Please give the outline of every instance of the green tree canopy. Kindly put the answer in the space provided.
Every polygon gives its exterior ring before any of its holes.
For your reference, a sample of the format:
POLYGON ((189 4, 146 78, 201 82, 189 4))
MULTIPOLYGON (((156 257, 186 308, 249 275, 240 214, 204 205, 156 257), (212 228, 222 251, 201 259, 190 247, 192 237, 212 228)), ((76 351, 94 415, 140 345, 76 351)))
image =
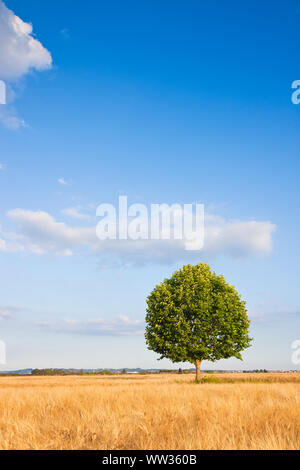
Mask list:
POLYGON ((223 276, 211 271, 210 267, 204 263, 196 265, 187 265, 173 274, 170 279, 166 279, 158 285, 154 289, 147 299, 146 330, 145 337, 149 349, 161 355, 160 359, 167 358, 174 362, 189 362, 196 365, 196 380, 200 379, 200 365, 202 360, 216 361, 220 359, 234 357, 241 359, 241 351, 250 346, 251 339, 248 335, 250 323, 248 319, 245 303, 234 287, 227 282, 223 276))

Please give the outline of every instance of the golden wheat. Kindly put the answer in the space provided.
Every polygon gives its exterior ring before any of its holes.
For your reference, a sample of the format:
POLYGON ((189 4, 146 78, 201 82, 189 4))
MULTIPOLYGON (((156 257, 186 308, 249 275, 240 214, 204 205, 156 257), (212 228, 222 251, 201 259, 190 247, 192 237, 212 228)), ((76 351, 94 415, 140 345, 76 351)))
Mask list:
POLYGON ((300 374, 220 374, 212 376, 228 383, 210 383, 194 384, 192 375, 159 375, 133 376, 129 375, 108 377, 103 376, 33 377, 0 377, 0 449, 152 449, 184 450, 193 449, 300 449, 300 374))

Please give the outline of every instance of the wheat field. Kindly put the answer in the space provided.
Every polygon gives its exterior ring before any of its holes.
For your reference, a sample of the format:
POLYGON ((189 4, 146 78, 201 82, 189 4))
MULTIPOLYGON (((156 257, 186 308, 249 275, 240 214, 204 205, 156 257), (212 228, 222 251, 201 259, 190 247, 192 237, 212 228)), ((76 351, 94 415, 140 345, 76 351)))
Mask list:
POLYGON ((217 374, 205 377, 208 383, 194 384, 192 375, 161 374, 153 375, 37 377, 0 377, 0 449, 98 449, 107 450, 144 449, 148 450, 243 449, 300 449, 300 374, 286 374, 217 374))

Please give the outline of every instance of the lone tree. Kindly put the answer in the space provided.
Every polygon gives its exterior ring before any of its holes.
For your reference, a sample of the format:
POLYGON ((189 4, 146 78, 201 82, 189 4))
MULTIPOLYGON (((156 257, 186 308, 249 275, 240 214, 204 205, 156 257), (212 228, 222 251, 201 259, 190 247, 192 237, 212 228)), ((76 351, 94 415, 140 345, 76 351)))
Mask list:
POLYGON ((197 265, 187 265, 175 272, 170 279, 166 279, 158 285, 154 289, 147 299, 146 329, 145 336, 148 348, 159 354, 161 359, 167 358, 174 362, 189 362, 196 365, 196 381, 200 381, 200 368, 202 360, 216 361, 220 359, 234 357, 242 359, 240 352, 250 346, 251 339, 248 335, 250 323, 248 319, 245 303, 234 287, 227 283, 224 277, 213 272, 207 264, 201 263, 197 265))

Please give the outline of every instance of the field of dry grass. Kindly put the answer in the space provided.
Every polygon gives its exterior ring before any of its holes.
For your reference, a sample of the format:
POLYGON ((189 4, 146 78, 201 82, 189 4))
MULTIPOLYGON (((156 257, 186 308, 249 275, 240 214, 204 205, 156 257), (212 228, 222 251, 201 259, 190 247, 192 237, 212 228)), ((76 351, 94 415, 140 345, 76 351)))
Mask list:
POLYGON ((195 384, 191 375, 162 375, 125 376, 26 377, 0 377, 0 449, 7 449, 155 449, 183 450, 194 449, 300 449, 300 374, 227 374, 208 376, 208 383, 195 384))

